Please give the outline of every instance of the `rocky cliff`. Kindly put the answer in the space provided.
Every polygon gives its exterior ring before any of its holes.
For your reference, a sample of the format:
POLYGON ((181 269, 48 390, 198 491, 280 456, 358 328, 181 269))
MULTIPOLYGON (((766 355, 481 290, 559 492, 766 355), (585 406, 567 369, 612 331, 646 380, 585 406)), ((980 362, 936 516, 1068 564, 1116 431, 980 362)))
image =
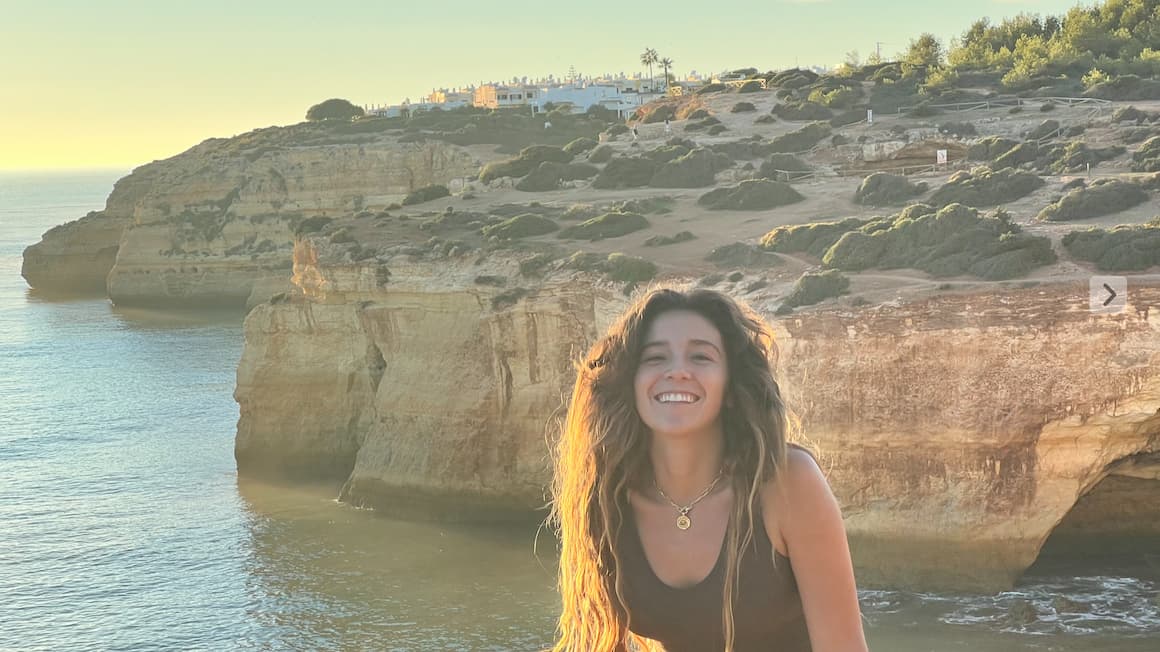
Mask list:
MULTIPOLYGON (((862 584, 991 589, 1008 586, 1033 562, 1042 544, 1074 506, 1106 478, 1152 478, 1134 491, 1160 499, 1155 457, 1160 451, 1160 314, 1160 285, 1132 285, 1126 312, 1101 316, 1088 312, 1087 284, 1059 283, 1029 289, 950 294, 859 309, 833 306, 775 321, 781 353, 778 369, 844 508, 862 584)), ((626 301, 619 291, 565 275, 528 285, 519 278, 517 255, 423 261, 400 256, 376 264, 326 262, 331 254, 307 239, 294 251, 298 295, 259 306, 249 315, 236 395, 241 408, 236 453, 241 474, 343 481, 342 499, 396 513, 424 513, 466 519, 522 517, 545 502, 549 441, 572 378, 570 359, 590 343, 626 301), (480 286, 479 276, 508 279, 503 287, 480 286)), ((1089 508, 1081 518, 1100 520, 1089 508)))
POLYGON ((303 217, 350 214, 389 206, 417 188, 477 174, 480 162, 464 148, 440 142, 400 143, 396 136, 328 136, 323 126, 305 124, 262 130, 232 139, 211 139, 175 157, 140 167, 117 183, 104 210, 53 229, 25 251, 23 274, 33 288, 52 291, 105 291, 118 304, 190 306, 197 304, 249 306, 287 289, 294 227, 303 217))

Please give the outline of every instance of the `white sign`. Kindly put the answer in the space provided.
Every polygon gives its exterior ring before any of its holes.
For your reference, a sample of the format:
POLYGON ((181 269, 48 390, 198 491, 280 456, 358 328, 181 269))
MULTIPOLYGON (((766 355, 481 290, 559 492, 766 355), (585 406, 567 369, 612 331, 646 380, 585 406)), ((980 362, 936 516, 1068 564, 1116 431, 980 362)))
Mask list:
POLYGON ((936 150, 936 160, 938 164, 943 165, 947 163, 947 150, 943 149, 936 150))
POLYGON ((867 109, 866 118, 866 120, 868 124, 872 124, 873 122, 873 110, 871 109, 867 109))

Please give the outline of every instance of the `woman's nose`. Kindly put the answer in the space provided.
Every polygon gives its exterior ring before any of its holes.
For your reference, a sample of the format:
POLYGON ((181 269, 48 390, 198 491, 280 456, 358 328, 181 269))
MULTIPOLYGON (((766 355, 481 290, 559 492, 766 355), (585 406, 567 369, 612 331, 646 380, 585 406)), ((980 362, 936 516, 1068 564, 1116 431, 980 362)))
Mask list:
POLYGON ((677 378, 689 378, 689 373, 687 367, 683 362, 675 362, 667 368, 666 377, 677 378))

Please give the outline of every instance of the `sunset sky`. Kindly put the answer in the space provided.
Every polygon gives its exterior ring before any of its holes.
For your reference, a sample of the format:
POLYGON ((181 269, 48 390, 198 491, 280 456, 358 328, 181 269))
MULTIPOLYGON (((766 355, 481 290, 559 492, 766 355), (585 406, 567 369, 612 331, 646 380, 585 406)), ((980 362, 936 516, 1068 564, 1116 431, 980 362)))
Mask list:
POLYGON ((361 105, 398 103, 407 97, 416 100, 436 86, 454 87, 520 76, 564 76, 572 65, 583 75, 640 71, 639 54, 647 46, 675 60, 677 76, 751 66, 765 70, 804 65, 836 65, 853 49, 865 58, 881 40, 883 56, 897 54, 920 32, 931 31, 946 43, 984 14, 996 21, 1020 13, 1063 14, 1075 0, 981 0, 977 2, 830 0, 728 0, 627 3, 620 0, 533 2, 526 0, 466 0, 305 2, 261 0, 147 2, 139 0, 65 1, 8 3, 0 21, 0 170, 107 167, 124 169, 174 155, 209 137, 228 137, 261 127, 299 123, 310 105, 337 96, 361 105))

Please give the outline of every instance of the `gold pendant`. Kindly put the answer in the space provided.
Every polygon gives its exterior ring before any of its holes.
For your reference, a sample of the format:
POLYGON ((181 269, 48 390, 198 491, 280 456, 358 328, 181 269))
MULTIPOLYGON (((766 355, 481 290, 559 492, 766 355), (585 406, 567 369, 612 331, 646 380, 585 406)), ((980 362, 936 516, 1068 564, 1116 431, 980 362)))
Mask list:
POLYGON ((681 530, 688 530, 691 526, 691 520, 686 514, 681 514, 676 521, 676 526, 681 530))

